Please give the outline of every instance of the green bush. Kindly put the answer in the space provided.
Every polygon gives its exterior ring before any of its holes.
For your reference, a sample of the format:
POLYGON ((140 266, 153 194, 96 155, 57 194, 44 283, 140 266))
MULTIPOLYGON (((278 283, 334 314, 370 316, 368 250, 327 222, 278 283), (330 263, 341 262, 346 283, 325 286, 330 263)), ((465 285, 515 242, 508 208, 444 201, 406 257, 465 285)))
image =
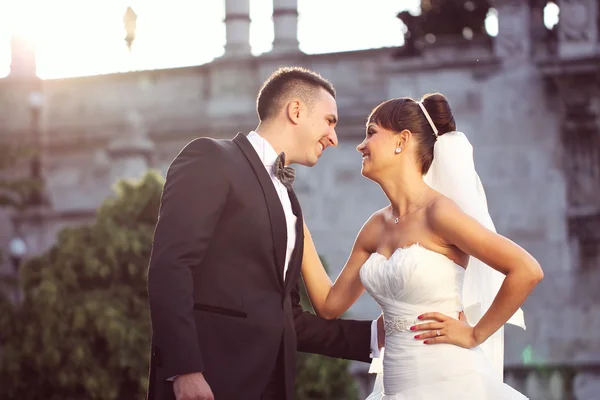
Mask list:
POLYGON ((149 174, 138 184, 122 181, 117 185, 117 197, 108 199, 97 212, 97 221, 92 225, 65 229, 58 236, 56 245, 44 254, 25 263, 22 270, 24 301, 18 308, 0 314, 0 393, 6 398, 23 400, 44 399, 141 399, 147 385, 150 328, 147 301, 146 275, 153 231, 155 226, 163 182, 161 176, 149 174))
MULTIPOLYGON (((120 181, 116 188, 117 196, 106 200, 98 211, 96 223, 90 225, 65 229, 58 235, 57 242, 49 251, 25 263, 22 269, 24 297, 20 306, 0 302, 0 398, 25 400, 116 399, 142 399, 145 393, 148 373, 150 328, 148 311, 146 277, 153 233, 157 218, 163 179, 157 173, 149 173, 139 182, 120 181)), ((297 383, 297 399, 353 399, 357 390, 347 369, 348 361, 299 353, 297 383)))

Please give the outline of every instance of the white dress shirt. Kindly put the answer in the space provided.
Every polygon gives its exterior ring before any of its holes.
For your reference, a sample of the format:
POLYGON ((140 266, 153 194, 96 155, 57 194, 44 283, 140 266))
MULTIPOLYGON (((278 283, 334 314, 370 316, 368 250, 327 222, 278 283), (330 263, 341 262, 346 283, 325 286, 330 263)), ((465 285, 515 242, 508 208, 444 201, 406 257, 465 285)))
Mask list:
MULTIPOLYGON (((297 218, 293 213, 291 203, 288 192, 284 185, 275 176, 272 171, 272 167, 278 155, 268 141, 252 130, 247 137, 263 163, 275 187, 284 210, 287 227, 287 242, 286 255, 284 267, 284 279, 285 279, 291 254, 295 247, 296 235, 295 229, 297 218)), ((377 321, 373 320, 371 327, 371 358, 378 358, 380 353, 378 345, 377 328, 377 321)))
POLYGON ((268 141, 263 138, 255 132, 251 132, 247 137, 264 165, 273 183, 284 210, 287 230, 287 239, 286 254, 284 266, 284 280, 287 272, 291 255, 295 247, 296 235, 296 228, 297 218, 293 212, 291 203, 287 189, 280 180, 276 178, 272 170, 278 155, 268 141))

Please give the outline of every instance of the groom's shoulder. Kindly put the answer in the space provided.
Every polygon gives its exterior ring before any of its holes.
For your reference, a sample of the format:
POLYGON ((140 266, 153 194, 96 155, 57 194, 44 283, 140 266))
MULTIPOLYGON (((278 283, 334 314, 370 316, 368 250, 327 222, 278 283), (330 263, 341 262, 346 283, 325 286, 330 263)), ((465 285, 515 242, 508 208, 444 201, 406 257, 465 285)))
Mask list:
POLYGON ((184 146, 183 150, 189 149, 192 150, 217 150, 226 149, 231 144, 231 140, 225 139, 217 139, 209 137, 199 137, 192 140, 184 146))
POLYGON ((228 168, 228 162, 230 151, 226 151, 230 145, 227 140, 217 139, 206 137, 201 137, 192 140, 186 144, 172 160, 168 169, 172 173, 176 171, 187 173, 223 172, 228 168))
POLYGON ((182 148, 177 157, 194 156, 202 156, 217 159, 225 155, 231 148, 232 141, 225 139, 216 139, 208 137, 198 137, 189 142, 182 148))

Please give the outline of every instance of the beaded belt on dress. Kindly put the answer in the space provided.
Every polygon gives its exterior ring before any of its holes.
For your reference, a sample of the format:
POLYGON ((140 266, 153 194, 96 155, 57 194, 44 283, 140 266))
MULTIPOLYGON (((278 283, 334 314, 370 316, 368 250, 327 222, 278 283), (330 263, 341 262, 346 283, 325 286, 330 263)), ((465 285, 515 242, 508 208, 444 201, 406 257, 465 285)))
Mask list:
POLYGON ((417 324, 423 322, 416 319, 404 318, 400 317, 390 318, 386 318, 384 315, 384 329, 386 335, 391 335, 397 333, 406 331, 410 331, 410 327, 417 324))

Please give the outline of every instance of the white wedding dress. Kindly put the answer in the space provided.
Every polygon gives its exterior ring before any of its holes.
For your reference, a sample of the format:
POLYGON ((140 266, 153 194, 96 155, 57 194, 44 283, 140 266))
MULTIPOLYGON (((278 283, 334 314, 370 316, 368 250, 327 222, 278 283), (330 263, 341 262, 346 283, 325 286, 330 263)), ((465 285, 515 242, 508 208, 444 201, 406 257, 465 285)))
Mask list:
POLYGON ((373 253, 360 270, 360 277, 365 288, 380 306, 384 314, 386 336, 385 347, 382 353, 383 373, 378 374, 373 392, 367 400, 428 400, 432 399, 455 400, 473 399, 482 400, 527 399, 522 394, 502 382, 501 374, 496 373, 480 347, 468 349, 448 344, 425 345, 422 339, 414 339, 416 332, 409 330, 412 325, 427 322, 416 319, 421 314, 427 312, 440 312, 456 319, 463 306, 461 295, 466 270, 443 255, 416 244, 408 247, 397 249, 389 259, 378 253, 373 253))

